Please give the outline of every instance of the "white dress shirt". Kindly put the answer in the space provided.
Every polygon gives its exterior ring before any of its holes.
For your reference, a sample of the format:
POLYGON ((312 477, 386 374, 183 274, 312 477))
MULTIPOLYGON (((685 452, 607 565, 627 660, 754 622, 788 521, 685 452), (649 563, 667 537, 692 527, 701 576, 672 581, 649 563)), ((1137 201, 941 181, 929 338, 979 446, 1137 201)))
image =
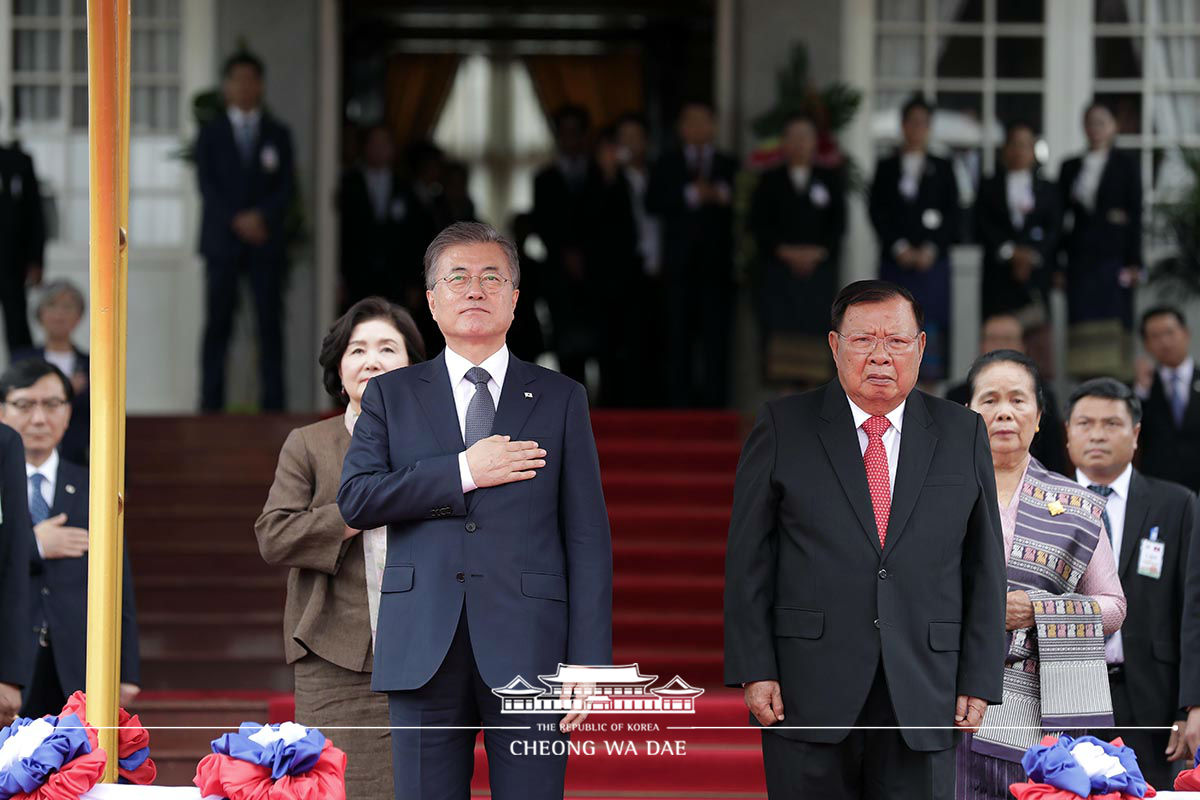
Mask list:
MULTIPOLYGON (((1109 532, 1112 546, 1111 550, 1114 566, 1119 567, 1119 555, 1122 546, 1125 517, 1128 502, 1132 471, 1132 465, 1127 465, 1124 472, 1108 485, 1114 490, 1107 498, 1105 509, 1111 527, 1109 532)), ((1105 647, 1107 664, 1124 664, 1122 633, 1118 630, 1107 638, 1105 647)), ((1088 479, 1082 472, 1077 470, 1076 481, 1085 488, 1091 485, 1100 485, 1088 479)))
POLYGON ((808 166, 793 166, 789 168, 789 177, 794 189, 799 193, 803 193, 808 185, 811 175, 811 168, 808 166))
POLYGON ((44 349, 45 361, 57 367, 70 379, 75 372, 77 361, 77 355, 74 350, 64 351, 53 351, 44 349))
POLYGON ((1080 173, 1072 190, 1073 196, 1090 212, 1095 210, 1096 195, 1109 154, 1109 149, 1090 151, 1083 157, 1080 173))
MULTIPOLYGON (((39 467, 35 467, 27 462, 26 466, 27 480, 27 503, 31 504, 33 497, 33 488, 31 479, 34 474, 41 474, 44 478, 41 488, 42 496, 49 508, 53 509, 57 475, 60 458, 57 450, 52 450, 48 459, 39 467)), ((41 543, 34 538, 39 556, 44 558, 44 553, 41 543)))
MULTIPOLYGON (((502 346, 499 350, 476 365, 447 347, 445 351, 445 359, 459 423, 460 432, 465 443, 467 409, 477 389, 466 377, 466 372, 475 366, 479 366, 488 372, 490 377, 487 387, 492 396, 494 408, 498 409, 501 393, 509 362, 509 352, 506 346, 502 346)), ((459 454, 460 477, 464 494, 479 488, 470 473, 465 450, 459 454)))
MULTIPOLYGON (((881 436, 887 454, 889 478, 889 493, 894 495, 894 487, 899 455, 903 421, 903 416, 906 400, 886 415, 891 427, 881 436)), ((861 454, 865 456, 869 438, 862 427, 863 423, 872 416, 857 406, 853 401, 848 399, 859 441, 861 454)))
MULTIPOLYGON (((364 552, 366 585, 372 641, 374 644, 376 632, 381 594, 381 585, 386 563, 387 535, 386 526, 367 530, 363 530, 361 534, 364 552)), ((356 413, 348 405, 344 417, 344 422, 348 431, 352 436, 355 424, 361 412, 356 413)))
POLYGON ((1007 203, 1011 219, 1015 228, 1019 229, 1023 226, 1025 217, 1033 210, 1035 203, 1031 170, 1019 170, 1006 173, 1006 193, 1007 203))
POLYGON ((901 172, 899 184, 899 190, 902 196, 911 201, 917 197, 921 179, 924 169, 926 156, 924 152, 904 152, 901 157, 901 172))

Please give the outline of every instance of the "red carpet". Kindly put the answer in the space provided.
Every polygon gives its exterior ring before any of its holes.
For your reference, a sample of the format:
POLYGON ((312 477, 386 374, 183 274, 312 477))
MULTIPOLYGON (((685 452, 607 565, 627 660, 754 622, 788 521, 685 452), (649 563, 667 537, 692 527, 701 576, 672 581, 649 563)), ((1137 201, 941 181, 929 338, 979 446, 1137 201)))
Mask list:
MULTIPOLYGON (((749 729, 740 691, 721 688, 723 560, 735 470, 741 439, 737 415, 715 412, 596 411, 592 414, 614 540, 614 661, 639 664, 643 674, 659 675, 658 686, 677 676, 707 692, 697 700, 695 715, 594 715, 590 721, 613 724, 651 723, 658 730, 575 734, 575 743, 591 742, 595 753, 570 756, 566 795, 591 800, 649 798, 678 800, 765 797, 759 734, 749 729), (608 754, 607 747, 632 739, 637 754, 608 754), (735 726, 734 730, 672 730, 678 726, 735 726), (648 752, 666 742, 683 753, 648 752)), ((230 728, 246 718, 290 719, 290 669, 283 665, 281 644, 282 572, 265 566, 258 557, 252 527, 270 483, 279 446, 288 430, 306 419, 262 418, 139 418, 130 421, 130 504, 127 529, 143 617, 144 670, 148 692, 137 704, 148 724, 220 724, 227 716, 230 728), (230 464, 229 453, 251 453, 230 464), (183 442, 185 458, 180 465, 178 442, 183 442)), ((177 782, 217 732, 169 732, 154 749, 165 782, 177 782)), ((480 739, 472 794, 487 795, 487 762, 480 739)))

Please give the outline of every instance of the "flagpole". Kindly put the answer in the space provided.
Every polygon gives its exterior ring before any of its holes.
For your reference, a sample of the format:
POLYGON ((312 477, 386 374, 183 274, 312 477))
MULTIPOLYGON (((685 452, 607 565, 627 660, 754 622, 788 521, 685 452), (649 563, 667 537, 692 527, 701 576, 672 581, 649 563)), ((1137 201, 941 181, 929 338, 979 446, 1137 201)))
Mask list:
POLYGON ((91 410, 87 661, 86 678, 88 722, 99 730, 99 745, 109 755, 102 781, 116 782, 118 751, 119 656, 121 631, 120 575, 123 560, 118 521, 122 465, 120 442, 124 412, 120 376, 123 359, 120 352, 123 318, 121 280, 122 202, 128 189, 123 186, 122 157, 129 158, 120 140, 129 133, 122 123, 120 34, 128 35, 128 0, 87 0, 89 189, 90 233, 89 260, 90 286, 90 380, 91 410))

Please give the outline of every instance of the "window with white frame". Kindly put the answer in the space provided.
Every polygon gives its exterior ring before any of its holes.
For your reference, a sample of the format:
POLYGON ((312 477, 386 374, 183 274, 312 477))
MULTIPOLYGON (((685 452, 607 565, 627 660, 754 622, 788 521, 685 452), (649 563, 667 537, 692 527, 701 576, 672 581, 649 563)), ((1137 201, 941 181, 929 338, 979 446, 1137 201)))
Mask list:
POLYGON ((1095 0, 1093 8, 1093 31, 1095 52, 1094 87, 1096 98, 1113 108, 1118 124, 1117 146, 1136 152, 1140 157, 1147 212, 1152 213, 1154 201, 1166 200, 1189 179, 1179 155, 1181 148, 1200 148, 1200 24, 1200 0, 1095 0))
MULTIPOLYGON (((55 208, 55 240, 76 248, 86 245, 88 235, 87 70, 86 0, 11 0, 11 30, 12 44, 10 93, 13 130, 23 147, 32 154, 43 190, 55 208)), ((182 246, 187 236, 181 187, 188 185, 183 166, 173 154, 179 150, 183 118, 181 53, 183 45, 182 0, 132 0, 130 37, 131 99, 130 239, 134 244, 171 247, 182 246)))
POLYGON ((956 160, 964 203, 969 202, 981 177, 993 171, 1006 122, 1022 120, 1042 131, 1044 116, 1045 46, 1045 4, 1049 0, 877 0, 872 135, 877 156, 885 154, 900 140, 900 107, 916 92, 937 104, 932 133, 933 147, 947 149, 956 160))

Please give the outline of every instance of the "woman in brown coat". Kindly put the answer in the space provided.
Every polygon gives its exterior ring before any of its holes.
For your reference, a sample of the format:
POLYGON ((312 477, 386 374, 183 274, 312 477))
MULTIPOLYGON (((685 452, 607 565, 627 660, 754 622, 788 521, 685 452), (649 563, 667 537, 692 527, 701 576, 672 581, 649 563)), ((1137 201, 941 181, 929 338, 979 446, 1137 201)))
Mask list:
POLYGON ((347 408, 344 414, 293 430, 284 443, 271 490, 255 530, 261 554, 269 564, 290 566, 284 622, 286 658, 295 666, 296 721, 317 728, 336 726, 375 726, 379 730, 336 730, 329 735, 347 754, 347 800, 389 800, 393 794, 387 699, 370 691, 374 635, 386 548, 386 529, 360 531, 347 527, 336 506, 343 461, 369 378, 424 359, 424 343, 409 312, 376 296, 356 302, 332 327, 323 342, 319 360, 326 390, 347 408))

